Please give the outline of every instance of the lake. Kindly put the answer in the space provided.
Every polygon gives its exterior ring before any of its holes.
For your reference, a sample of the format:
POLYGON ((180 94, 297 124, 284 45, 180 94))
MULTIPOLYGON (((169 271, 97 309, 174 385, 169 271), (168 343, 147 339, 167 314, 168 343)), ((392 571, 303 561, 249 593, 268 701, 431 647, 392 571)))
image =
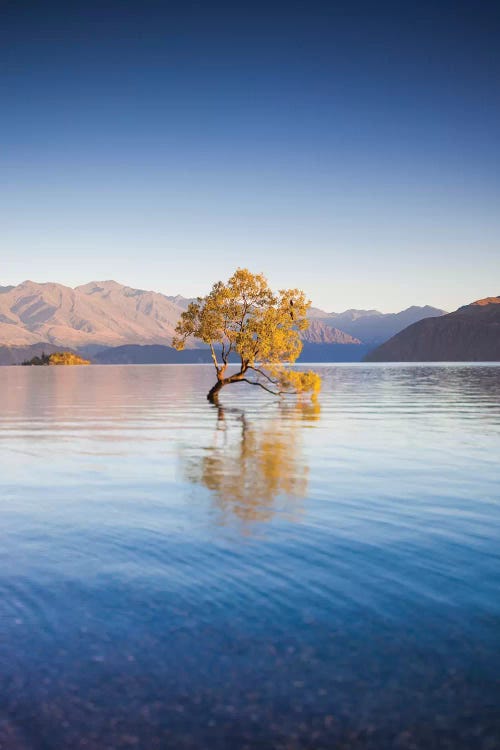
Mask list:
POLYGON ((495 750, 500 744, 500 467, 500 365, 339 365, 318 367, 325 381, 318 405, 278 399, 239 383, 222 390, 220 409, 205 401, 214 374, 209 366, 113 366, 33 368, 0 367, 0 746, 2 750, 218 748, 229 749, 443 749, 495 750))

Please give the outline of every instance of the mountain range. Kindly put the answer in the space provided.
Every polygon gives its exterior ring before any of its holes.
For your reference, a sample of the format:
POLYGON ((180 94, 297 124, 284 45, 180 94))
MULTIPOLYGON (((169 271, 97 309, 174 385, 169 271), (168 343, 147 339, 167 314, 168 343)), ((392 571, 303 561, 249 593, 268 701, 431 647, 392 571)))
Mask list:
POLYGON ((397 361, 500 361, 500 296, 485 298, 460 308, 452 313, 419 321, 406 328, 367 355, 366 360, 374 362, 397 361))
MULTIPOLYGON (((191 300, 180 295, 170 296, 155 292, 131 288, 113 281, 91 282, 73 289, 62 284, 25 281, 17 286, 0 287, 0 343, 14 345, 26 345, 43 341, 59 344, 79 346, 96 343, 102 346, 144 342, 165 343, 172 335, 179 316, 191 300)), ((419 319, 433 315, 442 315, 444 311, 427 306, 409 308, 397 314, 386 314, 373 310, 349 310, 343 313, 328 313, 313 307, 310 312, 311 323, 308 336, 317 343, 369 343, 382 340, 419 319)))
MULTIPOLYGON (((105 349, 134 346, 134 358, 141 350, 136 347, 160 346, 169 348, 177 321, 191 300, 180 295, 169 296, 156 292, 137 289, 109 280, 92 282, 73 288, 52 282, 44 283, 25 281, 18 285, 0 287, 0 363, 8 363, 39 354, 40 346, 48 352, 63 348, 93 356, 105 349)), ((370 350, 410 324, 430 316, 442 316, 444 311, 432 307, 411 307, 396 314, 385 314, 375 310, 349 310, 342 313, 329 313, 313 307, 310 311, 310 328, 303 334, 304 355, 320 361, 334 355, 336 360, 359 360, 370 350)), ((201 342, 189 342, 190 348, 199 349, 201 342)))
POLYGON ((100 347, 121 345, 127 343, 169 343, 182 310, 178 304, 162 294, 129 288, 113 281, 93 282, 73 289, 60 284, 25 281, 17 286, 0 288, 0 344, 22 346, 36 343, 45 342, 59 346, 79 348, 95 345, 100 347))
POLYGON ((412 306, 400 312, 384 314, 376 310, 361 310, 351 309, 341 313, 326 313, 314 307, 310 312, 310 317, 329 326, 335 326, 366 344, 375 346, 388 339, 408 326, 422 319, 444 315, 446 311, 430 306, 412 306))

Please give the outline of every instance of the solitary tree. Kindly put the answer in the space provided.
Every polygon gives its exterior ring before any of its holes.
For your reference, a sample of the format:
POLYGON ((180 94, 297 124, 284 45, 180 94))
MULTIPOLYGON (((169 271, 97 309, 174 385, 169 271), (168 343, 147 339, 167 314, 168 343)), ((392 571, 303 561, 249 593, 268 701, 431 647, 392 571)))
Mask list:
POLYGON ((226 283, 216 282, 208 295, 191 303, 178 322, 173 344, 176 349, 183 350, 187 338, 194 337, 209 345, 218 380, 207 395, 209 401, 216 402, 221 389, 228 384, 245 382, 260 387, 273 394, 309 392, 314 396, 318 393, 321 385, 320 377, 314 372, 301 372, 290 369, 285 364, 294 363, 303 348, 299 333, 309 326, 306 315, 310 303, 299 289, 285 290, 273 294, 263 274, 253 274, 246 269, 238 269, 226 283), (239 357, 239 366, 236 372, 228 373, 229 356, 233 353, 239 357))

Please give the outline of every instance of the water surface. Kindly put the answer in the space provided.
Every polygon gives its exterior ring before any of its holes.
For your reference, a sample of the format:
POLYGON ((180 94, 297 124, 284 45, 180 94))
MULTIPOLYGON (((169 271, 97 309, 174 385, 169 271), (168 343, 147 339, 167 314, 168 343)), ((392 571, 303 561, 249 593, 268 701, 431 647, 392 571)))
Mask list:
POLYGON ((499 746, 500 585, 500 367, 491 365, 415 366, 345 365, 321 368, 325 385, 318 405, 278 400, 241 384, 224 389, 219 410, 204 400, 213 378, 210 366, 119 366, 79 368, 0 368, 0 749, 207 748, 414 748, 493 749, 499 746))

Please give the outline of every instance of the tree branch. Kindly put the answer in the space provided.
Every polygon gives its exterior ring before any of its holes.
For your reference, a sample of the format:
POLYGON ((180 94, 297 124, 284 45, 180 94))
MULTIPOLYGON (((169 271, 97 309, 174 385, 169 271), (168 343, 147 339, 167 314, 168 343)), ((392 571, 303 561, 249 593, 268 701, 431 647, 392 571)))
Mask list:
POLYGON ((219 375, 220 369, 217 360, 216 354, 213 345, 211 341, 209 344, 211 352, 211 355, 217 372, 219 375))
POLYGON ((253 381, 246 378, 238 378, 234 380, 230 380, 227 382, 245 382, 252 385, 258 386, 275 396, 294 393, 293 391, 274 391, 272 390, 262 383, 258 381, 253 381))
POLYGON ((254 366, 250 365, 249 364, 249 369, 251 369, 264 377, 269 381, 275 385, 277 385, 277 381, 275 380, 270 376, 262 370, 254 366))

